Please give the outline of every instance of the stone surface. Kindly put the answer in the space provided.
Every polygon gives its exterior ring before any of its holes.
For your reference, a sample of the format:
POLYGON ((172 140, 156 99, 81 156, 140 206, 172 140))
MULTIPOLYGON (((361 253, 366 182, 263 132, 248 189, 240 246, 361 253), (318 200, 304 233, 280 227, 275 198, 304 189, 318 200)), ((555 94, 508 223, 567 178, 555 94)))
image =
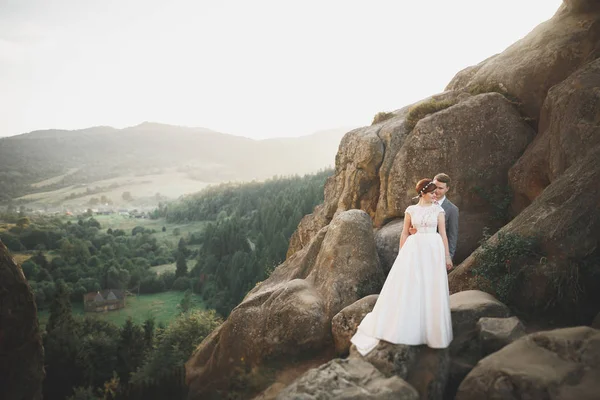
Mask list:
POLYGON ((482 317, 509 317, 511 313, 508 307, 487 293, 476 290, 470 290, 453 294, 450 297, 451 314, 453 327, 454 338, 449 348, 451 358, 445 398, 453 398, 458 386, 467 374, 483 356, 477 323, 482 317))
POLYGON ((515 211, 520 212, 534 200, 551 183, 577 161, 586 156, 587 152, 600 142, 600 58, 583 67, 549 90, 541 112, 539 131, 535 139, 520 159, 510 170, 509 179, 515 195, 514 206, 515 211))
POLYGON ((456 400, 487 399, 493 400, 508 399, 562 399, 595 400, 600 392, 600 332, 588 327, 574 327, 530 334, 516 341, 482 360, 478 364, 468 375, 461 384, 456 395, 456 400))
POLYGON ((375 232, 375 240, 377 251, 381 264, 383 270, 386 275, 388 274, 399 252, 399 243, 404 223, 404 219, 402 218, 390 222, 375 232))
POLYGON ((524 111, 534 122, 538 120, 542 105, 549 89, 562 81, 584 64, 598 57, 598 45, 600 37, 600 26, 598 22, 598 5, 590 1, 568 1, 551 19, 539 25, 526 36, 509 47, 503 52, 458 73, 447 86, 447 90, 489 91, 491 88, 500 86, 520 101, 524 111))
POLYGON ((366 314, 372 310, 378 298, 378 295, 370 295, 361 299, 346 307, 333 317, 331 324, 332 328, 332 332, 336 353, 342 357, 348 354, 351 344, 350 340, 355 333, 358 326, 366 314))
MULTIPOLYGON (((519 278, 520 289, 513 294, 511 300, 516 307, 533 315, 551 311, 555 317, 559 317, 572 324, 589 324, 598 311, 597 306, 600 302, 600 282, 593 278, 598 273, 600 254, 600 212, 597 191, 592 190, 593 183, 600 180, 600 145, 596 145, 554 181, 537 197, 535 201, 498 232, 519 234, 525 237, 537 237, 540 243, 540 250, 545 258, 538 264, 524 271, 519 278), (573 290, 573 284, 579 285, 584 291, 573 293, 558 293, 557 276, 562 287, 573 290), (574 294, 578 295, 576 304, 558 302, 554 309, 546 306, 557 300, 569 300, 574 294)), ((471 272, 478 264, 477 253, 470 256, 449 274, 449 284, 451 293, 472 289, 478 289, 479 285, 471 272)), ((498 233, 491 237, 490 241, 497 241, 498 233)))
POLYGON ((351 347, 349 359, 360 359, 368 362, 377 368, 386 377, 397 376, 403 379, 418 391, 420 399, 442 399, 446 388, 450 364, 450 358, 448 349, 432 349, 426 346, 412 346, 400 344, 392 344, 381 340, 378 346, 365 356, 360 355, 355 346, 351 347))
POLYGON ((598 313, 592 322, 591 327, 600 330, 600 313, 598 313))
POLYGON ((42 382, 45 377, 42 342, 38 322, 37 311, 32 291, 24 276, 22 271, 0 240, 0 398, 13 400, 32 399, 42 399, 42 382))
POLYGON ((359 359, 346 360, 336 359, 320 367, 309 371, 277 395, 278 400, 317 400, 337 399, 360 400, 374 399, 383 400, 418 400, 419 396, 416 390, 403 380, 397 376, 386 377, 370 364, 359 359))
POLYGON ((508 318, 494 318, 486 317, 480 318, 476 325, 479 332, 479 339, 481 343, 482 352, 482 356, 486 356, 499 350, 505 346, 526 335, 525 327, 517 317, 513 316, 508 318))
POLYGON ((198 350, 186 364, 186 379, 190 387, 190 399, 201 398, 212 390, 227 386, 228 380, 237 368, 255 369, 258 374, 260 366, 277 361, 279 366, 330 351, 333 347, 331 319, 345 307, 367 295, 379 292, 384 278, 377 257, 370 218, 364 211, 352 210, 337 215, 328 226, 322 229, 305 248, 296 253, 276 269, 269 278, 253 289, 231 313, 225 322, 199 345, 198 350))

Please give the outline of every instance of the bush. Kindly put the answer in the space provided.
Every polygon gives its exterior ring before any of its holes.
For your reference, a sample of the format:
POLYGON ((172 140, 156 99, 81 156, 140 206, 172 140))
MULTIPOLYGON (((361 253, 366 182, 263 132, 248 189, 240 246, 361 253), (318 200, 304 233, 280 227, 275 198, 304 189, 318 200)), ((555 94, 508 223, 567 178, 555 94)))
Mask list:
POLYGON ((378 112, 374 117, 372 122, 371 125, 374 125, 382 122, 389 119, 393 118, 396 115, 390 112, 378 112))
POLYGON ((158 333, 156 339, 157 343, 154 350, 146 359, 143 366, 135 372, 130 380, 134 383, 141 383, 145 381, 152 381, 159 377, 171 374, 174 370, 183 366, 186 361, 190 358, 198 344, 218 326, 223 322, 212 310, 210 311, 194 311, 180 316, 170 323, 168 327, 163 331, 158 333))
POLYGON ((174 282, 172 286, 172 290, 183 291, 187 290, 191 288, 191 279, 187 277, 178 277, 174 282))
POLYGON ((415 127, 418 121, 430 114, 433 114, 457 104, 458 100, 441 100, 429 99, 429 100, 419 103, 410 108, 406 117, 406 125, 410 131, 415 127))
POLYGON ((511 296, 521 273, 525 268, 541 258, 538 249, 538 240, 508 232, 499 232, 496 240, 491 240, 488 233, 484 232, 480 251, 475 254, 476 260, 476 266, 470 271, 476 278, 481 289, 494 294, 502 302, 506 304, 510 303, 511 296))

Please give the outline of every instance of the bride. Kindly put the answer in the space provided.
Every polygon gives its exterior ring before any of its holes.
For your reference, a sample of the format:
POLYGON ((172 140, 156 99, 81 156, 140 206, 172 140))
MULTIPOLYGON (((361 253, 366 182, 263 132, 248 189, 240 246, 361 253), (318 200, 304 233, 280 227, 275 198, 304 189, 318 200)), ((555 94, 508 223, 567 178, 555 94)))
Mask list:
POLYGON ((418 345, 425 344, 432 348, 447 348, 453 337, 449 301, 449 294, 447 273, 452 267, 445 227, 444 209, 435 202, 435 183, 430 179, 422 179, 417 183, 416 188, 419 200, 418 204, 409 206, 406 210, 398 255, 389 273, 372 312, 365 316, 351 340, 363 357, 376 347, 380 339, 397 344, 418 345), (409 228, 412 224, 417 230, 416 234, 409 236, 409 228))

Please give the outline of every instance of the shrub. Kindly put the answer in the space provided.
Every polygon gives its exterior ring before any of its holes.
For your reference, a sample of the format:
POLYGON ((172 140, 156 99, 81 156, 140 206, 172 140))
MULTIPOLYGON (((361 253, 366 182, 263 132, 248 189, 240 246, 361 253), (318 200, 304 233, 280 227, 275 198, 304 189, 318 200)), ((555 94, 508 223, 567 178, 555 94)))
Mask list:
POLYGON ((529 265, 541 257, 538 251, 538 240, 507 232, 499 232, 495 241, 489 240, 490 237, 486 230, 483 237, 480 251, 475 254, 476 260, 476 266, 470 271, 476 278, 481 289, 494 294, 503 303, 508 304, 521 272, 529 265))
POLYGON ((396 115, 390 112, 378 112, 374 117, 372 122, 371 125, 373 125, 377 124, 394 117, 396 115))
POLYGON ((458 100, 441 100, 429 99, 429 100, 419 103, 410 108, 406 117, 406 125, 410 131, 415 127, 418 121, 429 115, 445 109, 457 104, 458 100))

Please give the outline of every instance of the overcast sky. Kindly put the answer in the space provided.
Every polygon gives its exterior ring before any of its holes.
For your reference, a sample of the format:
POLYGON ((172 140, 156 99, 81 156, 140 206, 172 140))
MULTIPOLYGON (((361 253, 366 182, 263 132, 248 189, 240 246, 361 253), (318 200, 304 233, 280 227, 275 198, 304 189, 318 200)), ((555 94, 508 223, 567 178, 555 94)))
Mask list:
POLYGON ((0 137, 42 129, 77 129, 106 124, 120 129, 146 121, 211 128, 218 131, 255 138, 299 136, 330 128, 368 125, 377 111, 390 111, 441 91, 458 71, 505 49, 555 13, 561 0, 433 0, 427 1, 385 0, 238 0, 0 0, 0 137))

